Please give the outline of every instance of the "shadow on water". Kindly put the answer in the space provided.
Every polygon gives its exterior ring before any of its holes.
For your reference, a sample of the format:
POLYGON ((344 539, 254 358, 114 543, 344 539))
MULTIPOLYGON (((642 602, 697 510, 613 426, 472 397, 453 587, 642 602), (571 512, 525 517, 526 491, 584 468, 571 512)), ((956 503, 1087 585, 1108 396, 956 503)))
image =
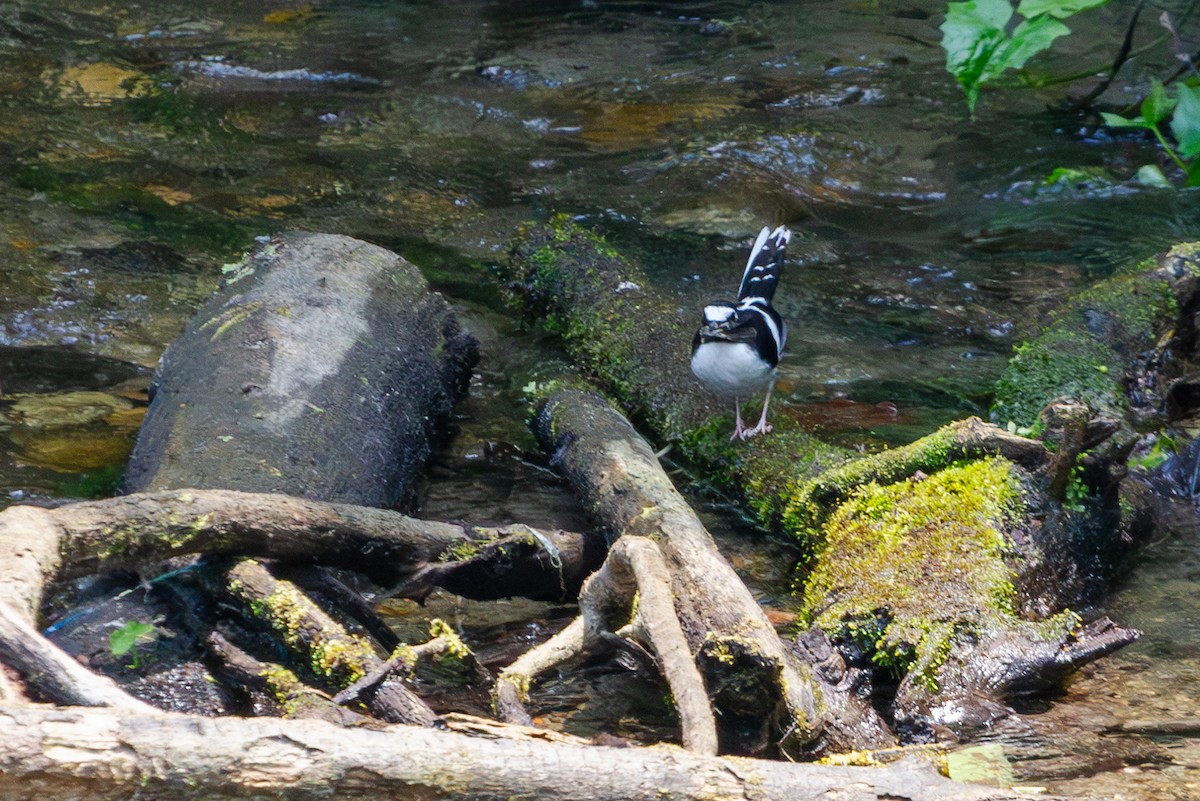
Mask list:
MULTIPOLYGON (((763 224, 789 223, 796 232, 777 303, 792 332, 775 409, 850 447, 875 448, 906 442, 949 420, 987 412, 992 384, 1010 353, 1070 292, 1200 231, 1200 193, 1139 187, 1130 176, 1158 156, 1152 140, 1105 131, 1092 116, 1055 111, 1062 89, 988 90, 972 123, 941 60, 941 2, 815 3, 533 3, 525 2, 233 4, 219 0, 141 4, 0 0, 0 486, 0 500, 81 496, 104 488, 67 485, 76 478, 115 478, 144 408, 148 371, 231 262, 258 237, 294 228, 350 234, 402 251, 460 306, 485 348, 454 442, 435 462, 422 495, 423 513, 440 518, 587 527, 569 491, 546 468, 524 424, 523 388, 564 360, 555 346, 516 322, 486 264, 501 257, 517 223, 558 211, 574 213, 644 261, 653 280, 686 311, 733 290, 751 235, 763 224)), ((1146 641, 1089 669, 1047 715, 1082 716, 1103 697, 1115 723, 1078 723, 1077 764, 1089 763, 1130 798, 1171 798, 1170 781, 1195 781, 1194 733, 1129 733, 1139 707, 1164 720, 1194 716, 1200 697, 1190 653, 1195 644, 1194 539, 1166 534, 1106 611, 1147 630, 1146 641), (1120 760, 1101 745, 1142 737, 1120 760)), ((561 608, 513 602, 483 611, 443 597, 431 609, 395 608, 396 624, 407 632, 435 613, 463 623, 467 639, 497 663, 563 623, 561 608)), ((613 674, 637 677, 618 710, 659 708, 663 731, 672 727, 661 700, 631 665, 591 669, 586 685, 548 686, 539 713, 564 727, 640 736, 562 709, 610 704, 613 674)), ((781 626, 788 626, 789 550, 739 528, 736 515, 715 510, 709 524, 781 626)), ((1063 73, 1111 62, 1130 4, 1116 3, 1080 18, 1046 66, 1063 73)), ((1014 747, 1021 780, 1086 795, 1096 790, 1014 747)), ((1140 76, 1116 83, 1105 100, 1119 106, 1137 97, 1140 76)), ((1147 75, 1172 58, 1165 51, 1138 62, 1147 75)))

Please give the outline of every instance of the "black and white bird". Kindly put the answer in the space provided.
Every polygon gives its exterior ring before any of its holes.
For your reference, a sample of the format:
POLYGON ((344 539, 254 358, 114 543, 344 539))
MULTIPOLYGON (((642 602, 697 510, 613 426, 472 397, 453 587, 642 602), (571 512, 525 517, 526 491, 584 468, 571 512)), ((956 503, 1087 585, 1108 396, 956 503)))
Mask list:
POLYGON ((768 405, 777 375, 777 368, 787 339, 787 329, 780 316, 771 305, 791 233, 785 226, 779 226, 772 232, 765 226, 757 237, 747 264, 735 302, 715 301, 704 307, 702 324, 694 336, 690 368, 706 387, 720 396, 734 399, 736 426, 731 439, 744 439, 773 430, 767 422, 768 405), (742 401, 764 389, 765 393, 761 416, 756 426, 747 429, 741 418, 740 409, 742 401))

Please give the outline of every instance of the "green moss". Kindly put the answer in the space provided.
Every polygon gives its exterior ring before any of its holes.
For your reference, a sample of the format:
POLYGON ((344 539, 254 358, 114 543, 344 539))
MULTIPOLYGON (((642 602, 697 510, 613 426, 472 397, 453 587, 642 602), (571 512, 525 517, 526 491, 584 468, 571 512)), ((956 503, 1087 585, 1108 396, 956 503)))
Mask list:
POLYGON ((1019 346, 998 383, 991 417, 1002 425, 1011 421, 1018 426, 1035 426, 1041 409, 1058 397, 1071 397, 1120 420, 1128 409, 1124 379, 1175 323, 1180 311, 1170 282, 1183 269, 1196 273, 1193 245, 1175 249, 1162 260, 1149 259, 1077 295, 1067 306, 1058 312, 1043 334, 1019 346), (1184 266, 1162 269, 1164 264, 1179 264, 1184 266))
MULTIPOLYGON (((366 674, 366 667, 375 657, 372 647, 364 638, 339 632, 311 632, 305 628, 307 599, 292 585, 284 584, 275 592, 264 598, 247 600, 252 613, 268 623, 290 647, 309 656, 309 667, 313 673, 337 686, 347 686, 366 674)), ((235 580, 228 585, 232 593, 241 595, 242 583, 235 580)))
POLYGON ((909 445, 846 461, 839 465, 819 472, 815 477, 795 484, 782 500, 781 522, 785 531, 801 542, 822 541, 821 526, 830 510, 855 489, 869 482, 887 484, 921 472, 934 473, 951 462, 957 439, 956 426, 950 425, 909 445))
POLYGON ((260 676, 266 683, 275 700, 284 711, 285 716, 292 717, 299 711, 301 698, 303 698, 306 689, 295 673, 279 665, 269 665, 262 672, 260 676))
POLYGON ((684 418, 691 411, 693 424, 700 417, 679 401, 694 380, 678 368, 682 364, 686 370, 691 333, 682 323, 677 310, 649 288, 649 280, 641 270, 625 258, 600 235, 579 225, 566 215, 557 215, 545 224, 527 226, 519 233, 503 271, 520 284, 523 305, 548 331, 560 337, 576 363, 589 375, 596 376, 633 418, 668 439, 676 439, 691 426, 684 418))
POLYGON ((856 642, 881 666, 901 675, 915 670, 922 685, 934 688, 938 669, 948 654, 952 641, 964 630, 977 630, 1010 620, 1013 589, 1010 570, 1002 558, 1007 545, 1004 530, 1025 513, 1020 483, 1011 463, 998 457, 953 465, 929 477, 882 486, 873 482, 854 489, 823 526, 824 548, 805 588, 802 616, 836 638, 856 642))
POLYGON ((456 631, 448 624, 439 618, 435 618, 430 621, 430 638, 441 638, 447 645, 446 654, 451 658, 458 661, 463 660, 470 656, 470 650, 461 639, 456 631))

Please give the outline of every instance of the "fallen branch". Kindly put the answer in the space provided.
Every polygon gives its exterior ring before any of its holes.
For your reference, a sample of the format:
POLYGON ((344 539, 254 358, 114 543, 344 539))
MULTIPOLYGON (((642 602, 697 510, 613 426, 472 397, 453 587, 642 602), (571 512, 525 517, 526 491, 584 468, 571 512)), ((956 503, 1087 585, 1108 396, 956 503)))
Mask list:
MULTIPOLYGON (((48 510, 17 506, 0 512, 0 554, 10 566, 0 578, 0 599, 5 586, 18 594, 8 602, 32 610, 40 606, 40 587, 50 578, 69 579, 127 567, 139 568, 176 556, 191 554, 233 554, 354 569, 388 586, 427 566, 434 567, 457 547, 475 550, 515 538, 513 527, 481 527, 415 519, 392 511, 271 494, 216 490, 179 490, 127 495, 103 500, 80 502, 48 510)), ((534 593, 561 593, 561 575, 544 570, 549 558, 544 550, 535 549, 504 553, 510 564, 526 559, 532 566, 522 573, 525 590, 534 593)), ((563 531, 548 534, 567 572, 587 570, 582 558, 586 536, 563 531)), ((427 595, 439 575, 448 572, 453 562, 418 583, 427 595)), ((470 582, 459 580, 454 587, 465 597, 472 597, 470 582)), ((492 592, 487 586, 477 585, 479 592, 492 592)), ((509 587, 511 594, 519 594, 519 587, 509 587)))
MULTIPOLYGON (((272 627, 292 650, 307 656, 309 669, 324 683, 341 688, 380 668, 384 661, 375 653, 374 646, 363 637, 348 633, 343 626, 318 607, 293 583, 276 579, 260 563, 248 559, 237 562, 228 572, 227 590, 248 605, 255 616, 272 627)), ((432 724, 437 715, 398 679, 381 683, 362 699, 375 716, 394 723, 432 724)))
POLYGON ((706 681, 707 693, 716 708, 726 749, 766 750, 776 746, 793 753, 806 749, 854 750, 890 746, 894 741, 885 725, 868 706, 844 689, 826 683, 785 647, 747 588, 720 554, 706 529, 663 471, 652 450, 623 417, 597 395, 573 390, 557 391, 542 404, 535 421, 536 432, 585 503, 603 524, 621 537, 641 536, 653 541, 662 552, 676 616, 690 651, 706 681), (743 733, 748 725, 757 733, 748 739, 743 733))
POLYGON ((876 801, 899 798, 915 801, 1016 801, 1011 791, 954 783, 937 775, 924 763, 904 762, 881 768, 820 766, 701 756, 670 746, 619 749, 534 739, 519 731, 513 738, 494 728, 491 737, 471 737, 424 727, 393 726, 381 731, 340 727, 316 720, 205 718, 176 714, 140 715, 110 710, 0 705, 0 801, 25 801, 32 792, 43 797, 87 797, 91 801, 201 797, 213 801, 285 795, 291 801, 374 799, 385 797, 493 801, 499 797, 553 798, 557 801, 825 801, 876 801))
POLYGON ((337 725, 366 725, 376 723, 372 719, 354 712, 338 704, 326 694, 306 685, 290 670, 280 665, 263 663, 236 646, 220 633, 212 630, 204 641, 211 654, 219 660, 220 665, 216 672, 227 682, 259 697, 266 697, 285 717, 297 719, 321 719, 337 725))

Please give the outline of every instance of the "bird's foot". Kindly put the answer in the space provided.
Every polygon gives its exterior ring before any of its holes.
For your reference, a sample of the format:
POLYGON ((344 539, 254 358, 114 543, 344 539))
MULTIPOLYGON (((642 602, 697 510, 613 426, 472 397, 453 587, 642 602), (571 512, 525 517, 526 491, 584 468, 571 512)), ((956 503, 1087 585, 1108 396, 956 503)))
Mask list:
POLYGON ((769 433, 773 430, 773 426, 765 423, 761 423, 753 428, 744 429, 741 434, 742 440, 749 439, 760 434, 764 434, 769 433))

